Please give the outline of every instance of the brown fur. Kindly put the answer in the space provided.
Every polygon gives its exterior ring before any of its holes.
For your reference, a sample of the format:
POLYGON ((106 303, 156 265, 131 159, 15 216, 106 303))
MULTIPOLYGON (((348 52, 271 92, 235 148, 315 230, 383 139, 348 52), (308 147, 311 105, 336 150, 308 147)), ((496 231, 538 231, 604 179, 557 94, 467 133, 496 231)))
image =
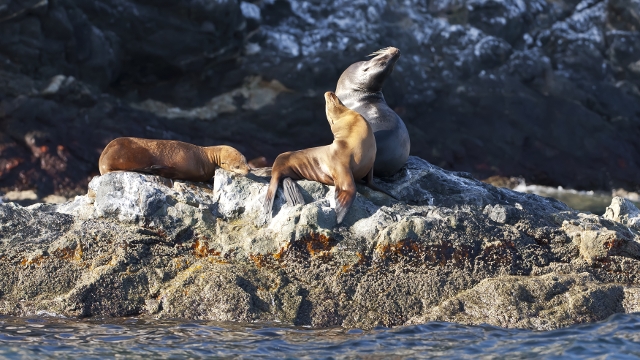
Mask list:
POLYGON ((372 182, 373 166, 376 155, 376 144, 372 129, 368 122, 359 114, 343 105, 333 92, 326 92, 325 96, 326 104, 326 114, 334 136, 334 141, 330 145, 312 148, 280 154, 274 162, 272 170, 272 178, 265 198, 264 207, 265 214, 270 214, 277 189, 281 180, 285 180, 285 195, 288 201, 295 203, 302 203, 302 197, 298 194, 292 194, 294 184, 290 180, 308 179, 336 187, 336 211, 338 223, 341 223, 355 197, 356 190, 355 181, 363 180, 374 189, 379 190, 372 182))
POLYGON ((266 158, 263 156, 249 160, 248 162, 249 168, 254 169, 263 168, 268 166, 268 162, 266 158))
POLYGON ((232 172, 245 175, 250 171, 244 156, 234 148, 227 146, 216 146, 204 147, 173 140, 156 140, 127 137, 114 139, 107 145, 100 156, 99 167, 101 175, 114 171, 133 171, 158 175, 173 179, 201 182, 208 181, 214 176, 216 166, 232 172))

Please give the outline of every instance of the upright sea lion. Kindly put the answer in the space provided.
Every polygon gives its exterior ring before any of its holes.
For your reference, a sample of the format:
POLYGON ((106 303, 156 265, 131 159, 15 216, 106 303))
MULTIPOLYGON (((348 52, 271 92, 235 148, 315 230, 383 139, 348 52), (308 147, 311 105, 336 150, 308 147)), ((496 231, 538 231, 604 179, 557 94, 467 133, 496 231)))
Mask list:
POLYGON ((203 147, 183 142, 171 140, 155 140, 129 137, 115 138, 104 149, 99 160, 99 168, 101 175, 114 171, 124 170, 159 175, 167 178, 200 182, 208 181, 214 176, 216 167, 220 167, 226 170, 243 175, 247 175, 250 170, 245 158, 239 151, 229 146, 215 146, 203 147))
POLYGON ((371 125, 359 114, 343 105, 335 94, 331 92, 325 92, 327 118, 334 136, 334 141, 330 145, 306 149, 280 154, 275 160, 272 168, 271 179, 264 203, 264 214, 270 214, 277 189, 280 181, 284 179, 285 195, 290 204, 303 204, 302 197, 291 180, 307 179, 330 185, 335 185, 337 223, 341 223, 355 197, 356 189, 355 180, 365 180, 366 185, 378 191, 383 191, 373 184, 373 170, 376 153, 376 144, 371 125))
POLYGON ((363 61, 352 64, 344 71, 339 79, 335 93, 347 107, 359 113, 371 124, 376 139, 377 153, 375 164, 375 175, 380 176, 390 176, 396 173, 407 161, 410 150, 410 138, 405 125, 402 120, 387 104, 382 93, 382 86, 387 77, 391 74, 395 64, 400 56, 400 51, 392 46, 375 52, 370 56, 376 56, 368 61, 363 61))

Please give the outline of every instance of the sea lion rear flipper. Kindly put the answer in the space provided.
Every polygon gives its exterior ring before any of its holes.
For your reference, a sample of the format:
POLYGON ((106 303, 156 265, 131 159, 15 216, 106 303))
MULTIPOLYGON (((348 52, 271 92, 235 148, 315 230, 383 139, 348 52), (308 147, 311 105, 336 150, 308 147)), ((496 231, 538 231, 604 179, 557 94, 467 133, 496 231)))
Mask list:
POLYGON ((296 183, 289 177, 288 177, 283 180, 283 187, 285 198, 288 204, 292 206, 301 205, 305 203, 301 193, 296 183))
POLYGON ((373 167, 372 167, 365 177, 365 185, 370 188, 376 191, 381 192, 396 200, 400 201, 399 199, 385 190, 379 187, 373 183, 373 167))
POLYGON ((339 224, 341 223, 355 198, 356 190, 354 179, 349 168, 344 169, 334 176, 336 208, 337 222, 339 224))

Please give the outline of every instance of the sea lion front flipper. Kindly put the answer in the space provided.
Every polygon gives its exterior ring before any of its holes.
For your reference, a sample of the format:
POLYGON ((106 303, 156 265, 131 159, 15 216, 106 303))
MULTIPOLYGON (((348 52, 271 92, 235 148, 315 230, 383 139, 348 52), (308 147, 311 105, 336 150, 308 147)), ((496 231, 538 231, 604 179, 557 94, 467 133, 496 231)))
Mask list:
POLYGON ((272 173, 272 177, 263 203, 263 213, 267 219, 271 219, 272 209, 273 205, 278 186, 279 186, 280 174, 277 172, 272 173))
POLYGON ((376 191, 381 192, 396 200, 400 201, 399 199, 385 190, 379 187, 373 183, 373 165, 372 167, 365 177, 365 185, 370 188, 376 191))
POLYGON ((153 165, 148 167, 143 168, 131 169, 131 171, 139 172, 153 175, 157 175, 169 178, 173 178, 177 176, 177 172, 175 168, 161 165, 153 165))
POLYGON ((292 205, 290 206, 302 205, 305 203, 301 193, 296 183, 289 177, 288 177, 283 180, 283 188, 285 197, 287 204, 292 205))
POLYGON ((335 192, 337 223, 340 224, 344 218, 355 198, 356 192, 356 188, 352 173, 348 167, 347 168, 341 169, 334 174, 335 192))

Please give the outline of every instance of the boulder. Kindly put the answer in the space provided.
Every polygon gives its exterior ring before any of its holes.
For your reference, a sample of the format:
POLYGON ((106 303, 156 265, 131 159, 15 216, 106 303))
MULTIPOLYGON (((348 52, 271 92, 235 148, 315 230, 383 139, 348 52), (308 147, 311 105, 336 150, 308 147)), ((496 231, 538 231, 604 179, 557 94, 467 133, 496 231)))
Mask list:
MULTIPOLYGON (((38 204, 27 207, 0 203, 0 313, 21 316, 44 315, 113 317, 134 315, 158 318, 179 318, 228 321, 273 321, 318 327, 338 326, 360 328, 413 324, 436 320, 542 330, 601 320, 614 313, 639 311, 640 230, 627 226, 623 217, 611 218, 579 213, 556 200, 494 187, 471 178, 470 174, 446 171, 416 157, 411 157, 405 167, 392 178, 374 180, 400 200, 358 185, 358 194, 342 225, 336 225, 334 187, 308 181, 298 181, 306 205, 288 206, 280 189, 276 197, 272 218, 263 215, 261 205, 270 179, 257 170, 242 178, 218 168, 213 184, 184 182, 130 172, 115 172, 92 178, 87 193, 63 204, 38 204)), ((630 203, 625 204, 628 213, 639 211, 630 203)))
POLYGON ((634 204, 629 200, 618 196, 614 197, 610 206, 606 210, 603 218, 621 223, 630 227, 640 230, 640 212, 634 204))

